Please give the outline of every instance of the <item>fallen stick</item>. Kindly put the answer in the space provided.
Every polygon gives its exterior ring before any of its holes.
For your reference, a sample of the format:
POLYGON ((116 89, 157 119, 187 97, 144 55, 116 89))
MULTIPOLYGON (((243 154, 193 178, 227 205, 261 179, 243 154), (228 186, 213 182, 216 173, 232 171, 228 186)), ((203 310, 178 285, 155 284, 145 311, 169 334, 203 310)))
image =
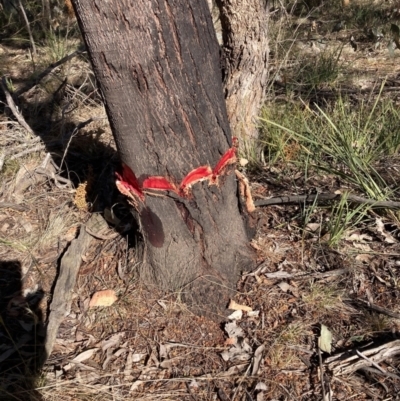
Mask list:
POLYGON ((321 193, 319 194, 304 195, 282 196, 276 197, 268 199, 258 200, 253 203, 257 207, 284 204, 307 203, 321 203, 329 201, 336 201, 342 199, 343 196, 346 196, 346 199, 350 202, 369 205, 373 208, 377 208, 400 209, 400 202, 390 201, 378 201, 365 198, 356 195, 348 194, 321 193))
POLYGON ((396 319, 400 319, 400 314, 392 311, 386 308, 370 303, 370 302, 359 299, 357 299, 357 302, 370 309, 374 311, 391 317, 396 319))
MULTIPOLYGON (((19 124, 33 136, 35 136, 35 134, 31 127, 27 124, 24 118, 20 112, 19 112, 11 95, 7 87, 7 83, 6 78, 4 75, 1 80, 0 84, 5 94, 7 103, 8 106, 17 120, 19 124)), ((41 140, 39 139, 41 138, 37 137, 37 141, 41 140)))
POLYGON ((372 361, 376 364, 394 357, 400 354, 400 340, 395 340, 374 348, 364 349, 363 352, 363 358, 350 352, 343 352, 325 359, 324 363, 327 368, 334 376, 347 375, 364 368, 370 366, 372 361), (367 361, 364 357, 367 357, 367 361))
POLYGON ((19 211, 24 211, 29 210, 29 208, 25 206, 16 204, 14 203, 4 202, 0 202, 0 209, 3 208, 8 208, 19 211))

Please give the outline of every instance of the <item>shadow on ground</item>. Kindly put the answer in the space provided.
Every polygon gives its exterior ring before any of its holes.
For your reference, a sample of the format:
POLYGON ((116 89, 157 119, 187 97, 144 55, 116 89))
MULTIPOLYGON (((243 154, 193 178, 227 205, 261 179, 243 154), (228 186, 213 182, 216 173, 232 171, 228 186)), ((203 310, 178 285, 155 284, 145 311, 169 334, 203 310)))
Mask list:
POLYGON ((0 399, 6 401, 41 400, 40 394, 34 390, 37 386, 43 357, 43 349, 45 333, 43 318, 39 305, 44 296, 43 292, 39 290, 27 293, 22 293, 22 286, 23 276, 20 261, 0 262, 0 399))

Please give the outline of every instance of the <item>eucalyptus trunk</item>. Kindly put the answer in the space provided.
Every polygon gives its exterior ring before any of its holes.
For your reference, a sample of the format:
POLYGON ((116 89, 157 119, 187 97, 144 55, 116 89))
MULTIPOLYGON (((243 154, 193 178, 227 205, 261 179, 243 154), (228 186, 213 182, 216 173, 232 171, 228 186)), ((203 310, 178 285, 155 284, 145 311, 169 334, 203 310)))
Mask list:
POLYGON ((142 277, 169 291, 177 291, 198 312, 216 316, 223 313, 241 272, 252 263, 244 220, 241 214, 233 164, 223 167, 216 178, 215 168, 233 144, 224 100, 219 63, 219 49, 206 0, 73 0, 76 14, 103 95, 108 116, 122 162, 128 172, 132 171, 138 179, 138 190, 142 192, 135 202, 145 242, 145 250, 142 277), (200 166, 209 166, 215 170, 212 174, 197 181, 189 188, 177 190, 145 190, 146 183, 155 178, 178 188, 183 179, 200 166))

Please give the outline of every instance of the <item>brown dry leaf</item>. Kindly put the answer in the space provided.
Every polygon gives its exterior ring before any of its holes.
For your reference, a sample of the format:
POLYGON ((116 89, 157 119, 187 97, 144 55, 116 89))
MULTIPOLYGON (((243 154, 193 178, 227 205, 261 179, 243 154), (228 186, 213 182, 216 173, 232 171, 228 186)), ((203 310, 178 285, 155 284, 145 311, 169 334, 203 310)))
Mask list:
POLYGON ((358 242, 372 241, 373 239, 372 237, 366 234, 355 233, 349 234, 351 235, 346 236, 346 240, 351 241, 360 241, 358 242))
POLYGON ((397 241, 392 235, 385 230, 383 221, 379 218, 376 218, 376 228, 379 234, 380 233, 384 238, 385 242, 389 243, 390 244, 396 243, 397 241))
POLYGON ((126 357, 125 367, 123 373, 125 377, 129 377, 132 373, 133 369, 132 370, 133 358, 133 353, 131 352, 129 352, 127 358, 126 357))
POLYGON ((136 353, 138 354, 133 354, 132 357, 132 362, 135 363, 140 362, 143 358, 147 356, 147 354, 143 353, 136 353))
POLYGON ((306 228, 308 231, 315 232, 320 229, 321 225, 320 223, 310 223, 306 225, 306 228))
POLYGON ((101 307, 110 306, 119 298, 116 295, 114 290, 103 290, 95 293, 93 295, 91 299, 89 304, 89 308, 98 307, 103 306, 101 307))
POLYGON ((240 310, 248 312, 251 312, 252 310, 252 308, 248 306, 239 304, 237 303, 233 300, 231 300, 229 305, 228 308, 229 309, 236 310, 240 310))
POLYGON ((264 348, 265 350, 265 346, 266 345, 262 344, 256 350, 254 354, 253 360, 253 364, 252 371, 251 375, 254 376, 258 373, 262 359, 264 348))
POLYGON ((284 282, 280 282, 280 283, 276 285, 284 292, 286 293, 290 290, 291 286, 288 283, 284 282))
POLYGON ((236 375, 240 374, 248 368, 248 364, 246 363, 244 364, 239 364, 231 367, 225 372, 223 372, 217 376, 221 377, 224 377, 236 375))
POLYGON ((103 340, 101 343, 101 347, 103 352, 110 348, 114 348, 118 347, 122 339, 125 334, 124 332, 120 332, 111 336, 111 337, 106 340, 103 340))
POLYGON ((369 263, 372 258, 373 260, 373 256, 369 254, 359 254, 355 259, 358 261, 364 262, 365 263, 369 263))
POLYGON ((84 351, 76 356, 75 358, 71 360, 71 362, 78 363, 83 362, 89 359, 93 356, 96 351, 97 353, 98 348, 94 348, 84 351))
POLYGON ((132 392, 138 390, 139 388, 144 382, 140 380, 135 380, 137 381, 133 382, 132 386, 130 387, 130 391, 132 392))

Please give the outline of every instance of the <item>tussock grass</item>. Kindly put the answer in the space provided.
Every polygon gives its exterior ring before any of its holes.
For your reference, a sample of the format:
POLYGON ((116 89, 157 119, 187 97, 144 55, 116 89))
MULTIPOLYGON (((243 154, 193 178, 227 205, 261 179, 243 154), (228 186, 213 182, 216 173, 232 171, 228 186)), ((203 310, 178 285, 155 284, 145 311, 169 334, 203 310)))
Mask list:
POLYGON ((342 308, 342 304, 341 295, 344 292, 333 285, 323 285, 325 284, 311 282, 308 289, 303 293, 302 299, 307 308, 308 311, 312 311, 319 315, 323 315, 330 311, 338 311, 342 308))
POLYGON ((323 172, 335 175, 371 198, 379 200, 387 199, 391 193, 386 182, 375 168, 375 163, 383 158, 397 153, 400 145, 400 136, 395 124, 399 117, 399 113, 392 102, 378 98, 373 105, 362 103, 354 107, 350 102, 340 97, 337 102, 323 110, 316 105, 314 110, 305 105, 275 106, 270 105, 264 108, 263 116, 260 120, 263 127, 262 131, 261 140, 265 145, 265 156, 270 163, 291 161, 306 170, 306 166, 311 166, 323 172), (290 151, 294 148, 295 152, 290 151), (292 157, 288 158, 289 153, 292 157))
POLYGON ((273 370, 285 369, 289 369, 291 365, 298 362, 299 360, 294 349, 290 346, 302 346, 306 337, 310 335, 310 328, 305 324, 301 322, 296 322, 287 325, 274 335, 274 341, 269 349, 267 359, 273 370))

